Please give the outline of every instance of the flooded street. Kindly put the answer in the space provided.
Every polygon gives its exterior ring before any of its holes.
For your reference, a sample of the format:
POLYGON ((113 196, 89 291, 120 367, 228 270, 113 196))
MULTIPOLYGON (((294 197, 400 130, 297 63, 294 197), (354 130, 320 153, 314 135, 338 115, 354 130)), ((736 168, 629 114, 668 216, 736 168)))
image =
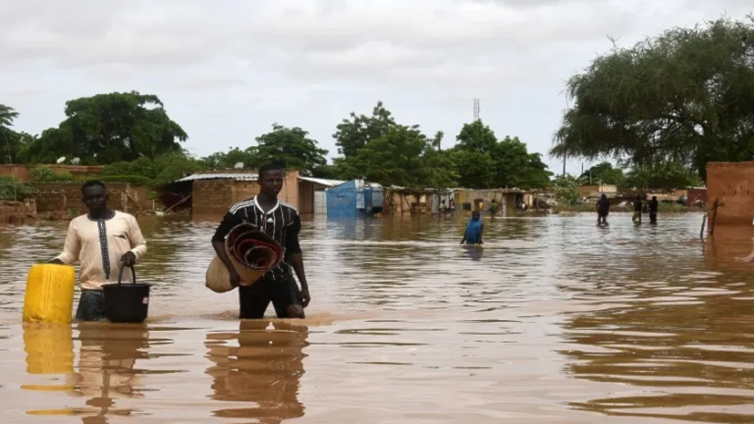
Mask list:
POLYGON ((305 221, 302 242, 313 300, 306 321, 237 321, 237 292, 219 295, 204 288, 204 273, 213 253, 209 242, 216 224, 146 218, 140 221, 150 252, 136 268, 138 279, 153 284, 149 320, 144 326, 82 325, 26 329, 20 324, 26 275, 32 263, 49 259, 61 250, 67 223, 38 223, 32 226, 0 227, 0 373, 0 423, 279 423, 285 421, 308 423, 669 423, 679 422, 754 423, 754 266, 734 260, 751 252, 753 229, 717 227, 715 241, 704 244, 698 240, 702 214, 660 216, 660 226, 633 227, 629 215, 611 214, 609 229, 596 228, 594 215, 485 220, 485 249, 459 247, 464 222, 456 220, 393 218, 362 222, 305 221))

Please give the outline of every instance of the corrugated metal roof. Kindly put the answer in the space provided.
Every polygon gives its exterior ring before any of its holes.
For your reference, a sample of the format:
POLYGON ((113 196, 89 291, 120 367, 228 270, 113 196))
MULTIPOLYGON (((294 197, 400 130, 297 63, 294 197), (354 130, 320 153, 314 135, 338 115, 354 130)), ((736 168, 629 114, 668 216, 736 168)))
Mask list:
POLYGON ((232 179, 238 181, 255 181, 258 179, 258 175, 255 173, 209 173, 205 174, 194 174, 180 179, 176 182, 186 182, 199 180, 220 179, 232 179))
POLYGON ((299 180, 302 180, 329 187, 334 187, 342 184, 346 182, 346 181, 339 180, 325 179, 302 176, 299 176, 299 180))

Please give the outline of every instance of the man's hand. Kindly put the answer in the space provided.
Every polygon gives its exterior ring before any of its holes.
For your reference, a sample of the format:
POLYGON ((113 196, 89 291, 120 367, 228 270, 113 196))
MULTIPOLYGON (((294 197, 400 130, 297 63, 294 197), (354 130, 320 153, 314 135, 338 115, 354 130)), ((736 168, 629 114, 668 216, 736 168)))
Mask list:
POLYGON ((309 293, 308 287, 301 289, 301 293, 303 302, 303 307, 307 307, 311 301, 311 297, 309 293))
POLYGON ((64 265, 64 263, 58 258, 54 258, 50 260, 46 263, 51 264, 64 265))
POLYGON ((241 281, 241 277, 235 269, 231 269, 230 271, 229 269, 230 277, 230 283, 233 288, 235 288, 239 286, 241 281))
POLYGON ((135 265, 136 261, 136 257, 134 253, 130 251, 124 254, 121 258, 121 262, 122 266, 127 267, 132 267, 135 265))

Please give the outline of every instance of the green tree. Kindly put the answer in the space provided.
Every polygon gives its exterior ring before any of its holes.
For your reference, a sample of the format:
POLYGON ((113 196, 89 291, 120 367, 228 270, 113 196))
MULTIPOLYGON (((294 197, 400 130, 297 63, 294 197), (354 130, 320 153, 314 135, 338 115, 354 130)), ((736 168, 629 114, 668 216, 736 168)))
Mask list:
POLYGON ((144 181, 149 181, 150 185, 158 187, 174 181, 183 177, 208 168, 207 164, 191 157, 182 151, 161 155, 153 159, 145 156, 130 162, 123 161, 110 164, 105 166, 102 175, 111 179, 115 177, 142 177, 144 181))
POLYGON ((347 158, 355 156, 361 148, 365 147, 370 140, 375 140, 387 135, 388 131, 397 125, 390 111, 386 109, 380 100, 373 109, 371 116, 361 115, 356 115, 355 112, 351 112, 350 116, 337 125, 337 130, 333 135, 340 154, 347 158))
POLYGON ((634 187, 642 189, 653 189, 670 190, 701 186, 703 183, 697 175, 682 165, 677 163, 669 163, 665 164, 653 164, 635 167, 628 172, 626 180, 626 185, 630 187, 634 187))
POLYGON ((556 200, 561 204, 575 204, 579 197, 578 190, 581 184, 578 179, 570 175, 561 176, 556 177, 553 182, 554 184, 556 200))
POLYGON ((551 175, 546 164, 541 159, 541 155, 534 153, 529 153, 525 144, 516 137, 506 137, 499 141, 493 131, 481 121, 477 121, 464 125, 457 137, 458 142, 453 149, 453 156, 460 185, 469 188, 489 188, 516 187, 524 189, 540 188, 549 185, 551 175))
POLYGON ((19 136, 12 128, 15 120, 20 114, 11 107, 0 104, 0 143, 3 143, 0 146, 0 159, 1 157, 0 163, 8 164, 9 163, 17 163, 16 157, 19 151, 19 136))
POLYGON ((693 170, 706 180, 706 163, 712 161, 745 161, 754 158, 754 26, 751 16, 746 22, 738 22, 722 19, 690 29, 673 28, 656 37, 647 39, 629 48, 614 47, 608 54, 598 57, 584 72, 573 77, 568 82, 567 91, 574 104, 565 114, 551 153, 556 156, 578 156, 590 159, 612 157, 628 160, 632 167, 675 162, 693 170))
POLYGON ((259 161, 256 146, 252 146, 242 150, 237 147, 233 147, 227 152, 217 152, 201 159, 201 162, 211 169, 227 169, 234 168, 237 163, 242 163, 244 168, 255 168, 259 165, 259 161))
POLYGON ((436 140, 427 138, 416 125, 412 126, 397 125, 389 129, 386 135, 369 141, 355 156, 338 160, 335 165, 339 170, 340 176, 345 179, 361 178, 387 186, 396 186, 415 189, 432 188, 448 188, 455 184, 454 166, 449 154, 435 148, 436 140))
POLYGON ((258 144, 256 148, 257 157, 260 162, 274 162, 287 167, 301 170, 306 175, 311 175, 313 170, 325 166, 327 162, 326 156, 328 152, 318 147, 318 142, 308 136, 308 132, 298 127, 289 128, 273 123, 273 130, 270 132, 256 138, 258 144))
POLYGON ((169 153, 182 151, 180 143, 186 140, 188 136, 180 126, 169 118, 160 99, 154 95, 142 94, 134 91, 129 93, 110 93, 72 100, 66 102, 65 114, 67 118, 57 128, 46 130, 31 149, 32 159, 36 162, 49 162, 58 156, 76 157, 98 163, 105 164, 122 161, 132 161, 142 156, 153 158, 169 153))
POLYGON ((590 184, 602 184, 615 185, 619 187, 624 187, 626 182, 626 177, 622 169, 613 167, 611 163, 607 162, 603 162, 593 166, 584 172, 583 172, 579 178, 583 183, 590 184))

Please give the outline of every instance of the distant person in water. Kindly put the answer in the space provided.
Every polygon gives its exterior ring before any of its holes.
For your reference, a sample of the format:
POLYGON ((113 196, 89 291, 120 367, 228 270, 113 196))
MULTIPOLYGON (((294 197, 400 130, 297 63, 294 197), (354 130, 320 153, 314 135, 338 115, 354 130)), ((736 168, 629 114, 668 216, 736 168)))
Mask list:
POLYGON ((642 216, 643 204, 641 195, 637 195, 634 204, 634 213, 632 219, 632 221, 636 224, 641 224, 642 216))
POLYGON ((647 202, 649 203, 649 210, 650 224, 653 225, 657 225, 657 215, 658 211, 659 203, 656 196, 653 196, 651 200, 652 201, 647 202))
POLYGON ((607 220, 607 216, 609 215, 610 203, 606 195, 603 193, 597 203, 598 225, 608 225, 607 220))
MULTIPOLYGON (((81 295, 75 318, 80 321, 97 321, 105 318, 105 303, 102 284, 117 282, 120 268, 133 266, 147 251, 147 245, 136 219, 132 215, 108 209, 108 191, 101 181, 89 181, 84 183, 81 190, 83 201, 89 212, 72 220, 69 226, 62 254, 51 260, 50 263, 72 265, 78 261, 80 265, 81 295)), ((123 272, 123 281, 131 281, 131 273, 123 272)))
POLYGON ((483 223, 480 217, 480 211, 474 211, 467 225, 461 244, 466 244, 470 245, 475 244, 483 244, 482 235, 483 237, 483 223))

